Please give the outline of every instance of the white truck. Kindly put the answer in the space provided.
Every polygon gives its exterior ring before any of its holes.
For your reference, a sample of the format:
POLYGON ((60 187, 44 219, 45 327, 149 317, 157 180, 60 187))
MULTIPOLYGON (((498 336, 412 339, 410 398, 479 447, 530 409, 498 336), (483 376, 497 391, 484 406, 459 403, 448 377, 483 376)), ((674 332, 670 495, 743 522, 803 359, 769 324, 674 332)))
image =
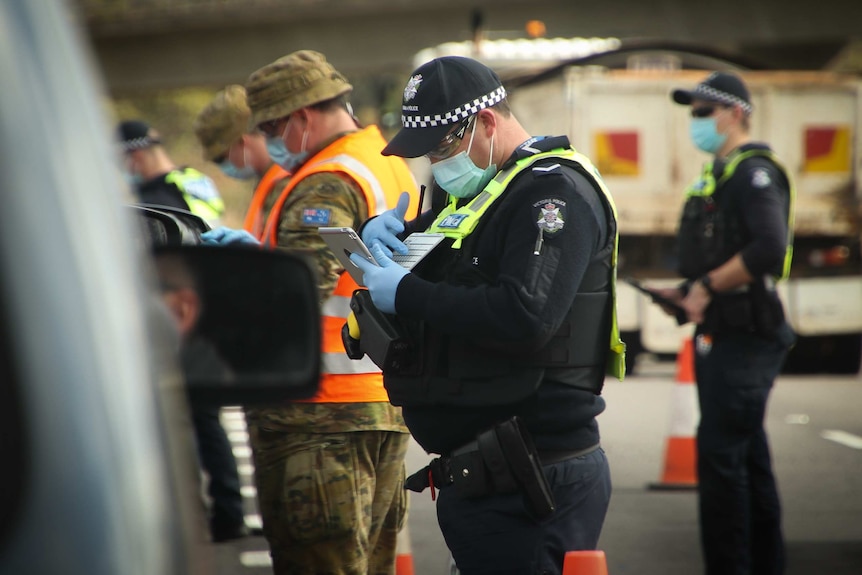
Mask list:
MULTIPOLYGON (((788 359, 788 370, 856 373, 859 367, 862 338, 862 265, 860 261, 860 200, 862 196, 862 79, 826 72, 739 72, 750 88, 755 110, 752 119, 752 137, 770 143, 789 170, 797 188, 794 258, 790 279, 779 286, 788 317, 801 339, 788 359)), ((619 277, 633 276, 653 286, 677 283, 675 237, 685 189, 709 158, 691 144, 688 134, 688 108, 674 104, 668 95, 674 88, 695 86, 709 71, 614 70, 592 66, 570 66, 510 88, 510 104, 521 122, 531 134, 567 134, 576 148, 594 160, 616 201, 621 236, 619 277)), ((678 353, 682 338, 691 333, 691 324, 681 327, 627 284, 618 282, 618 320, 633 359, 641 350, 658 354, 678 353)))

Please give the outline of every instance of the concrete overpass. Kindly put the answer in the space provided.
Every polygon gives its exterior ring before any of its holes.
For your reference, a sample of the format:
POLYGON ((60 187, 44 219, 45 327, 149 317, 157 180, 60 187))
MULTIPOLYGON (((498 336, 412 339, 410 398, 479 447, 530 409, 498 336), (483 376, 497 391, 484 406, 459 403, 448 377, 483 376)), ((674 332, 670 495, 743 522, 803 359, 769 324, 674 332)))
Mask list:
POLYGON ((690 0, 608 0, 601 2, 571 0, 405 0, 70 0, 87 31, 111 93, 120 94, 150 89, 242 83, 252 71, 293 50, 309 48, 321 51, 350 78, 391 76, 398 85, 412 68, 411 58, 418 50, 441 43, 471 39, 476 13, 481 14, 481 25, 488 38, 523 37, 524 23, 534 18, 545 22, 548 37, 605 37, 653 39, 702 45, 767 67, 816 69, 828 66, 851 40, 861 38, 862 0, 724 0, 707 4, 690 0))

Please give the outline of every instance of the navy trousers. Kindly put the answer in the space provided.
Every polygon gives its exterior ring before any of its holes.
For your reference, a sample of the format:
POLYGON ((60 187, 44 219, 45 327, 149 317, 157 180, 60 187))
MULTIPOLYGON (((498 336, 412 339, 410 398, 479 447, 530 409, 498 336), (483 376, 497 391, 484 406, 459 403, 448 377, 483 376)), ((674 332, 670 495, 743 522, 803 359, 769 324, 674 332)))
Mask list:
POLYGON ((560 575, 566 550, 591 550, 596 548, 610 500, 611 484, 608 462, 603 449, 586 455, 542 467, 554 494, 557 509, 548 518, 538 521, 525 508, 521 492, 470 499, 463 498, 450 487, 440 490, 437 505, 438 521, 445 540, 462 575, 560 575))
POLYGON ((784 547, 781 526, 781 508, 764 423, 768 397, 793 337, 789 327, 784 326, 778 337, 771 339, 745 334, 713 336, 697 332, 695 346, 695 368, 701 416, 697 437, 700 524, 702 549, 707 575, 776 575, 784 572, 784 547))
POLYGON ((201 465, 209 477, 208 493, 212 502, 210 523, 214 538, 220 539, 223 532, 229 533, 244 525, 244 512, 237 465, 226 433, 219 420, 219 406, 193 405, 191 409, 197 447, 201 465))

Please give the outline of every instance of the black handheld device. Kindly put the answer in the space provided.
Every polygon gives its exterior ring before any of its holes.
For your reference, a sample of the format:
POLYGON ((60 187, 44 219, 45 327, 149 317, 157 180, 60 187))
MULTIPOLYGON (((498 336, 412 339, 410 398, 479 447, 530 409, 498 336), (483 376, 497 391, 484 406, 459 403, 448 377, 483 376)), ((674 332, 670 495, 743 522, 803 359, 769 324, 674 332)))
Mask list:
POLYGON ((624 281, 642 293, 648 296, 652 302, 666 307, 673 310, 675 318, 678 324, 682 325, 688 322, 688 318, 685 309, 675 302, 646 287, 636 279, 632 278, 624 278, 624 281))

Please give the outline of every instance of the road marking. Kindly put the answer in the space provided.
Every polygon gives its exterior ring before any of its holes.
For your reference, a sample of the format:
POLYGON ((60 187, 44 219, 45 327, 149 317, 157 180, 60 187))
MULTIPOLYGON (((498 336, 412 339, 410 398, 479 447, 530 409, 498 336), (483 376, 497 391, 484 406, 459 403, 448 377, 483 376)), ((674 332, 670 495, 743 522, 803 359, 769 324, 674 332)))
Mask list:
POLYGON ((241 486, 240 491, 242 496, 248 498, 256 498, 257 494, 256 487, 252 486, 241 486))
POLYGON ((862 449, 862 437, 857 436, 840 430, 823 430, 820 435, 825 439, 856 449, 862 449))
POLYGON ((254 529, 262 529, 262 517, 258 514, 246 514, 244 517, 245 523, 249 528, 254 529))
POLYGON ((785 423, 793 425, 804 425, 809 423, 809 416, 806 414, 788 414, 785 418, 785 423))
POLYGON ((239 558, 243 566, 248 567, 268 567, 272 566, 272 562, 269 551, 247 551, 245 552, 241 552, 239 558))
POLYGON ((226 407, 222 409, 221 414, 222 418, 230 420, 244 420, 244 413, 241 408, 235 407, 226 407))
POLYGON ((228 435, 229 441, 233 443, 246 444, 249 440, 249 436, 248 432, 243 430, 237 431, 231 431, 228 435))
POLYGON ((232 449, 233 455, 237 458, 251 458, 252 452, 250 448, 246 446, 234 446, 232 449))

